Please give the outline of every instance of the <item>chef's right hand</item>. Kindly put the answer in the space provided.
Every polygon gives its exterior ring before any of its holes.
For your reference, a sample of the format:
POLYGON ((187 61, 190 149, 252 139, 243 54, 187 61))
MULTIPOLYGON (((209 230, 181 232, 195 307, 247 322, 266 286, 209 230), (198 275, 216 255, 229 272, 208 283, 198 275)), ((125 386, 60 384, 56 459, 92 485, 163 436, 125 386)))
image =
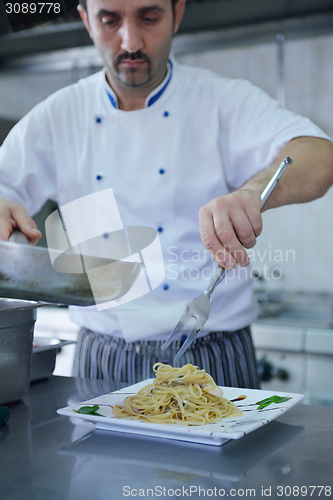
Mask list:
POLYGON ((38 241, 42 234, 37 228, 35 223, 28 213, 26 209, 20 205, 12 201, 0 198, 0 241, 8 241, 14 229, 18 229, 28 237, 30 245, 35 245, 38 241))

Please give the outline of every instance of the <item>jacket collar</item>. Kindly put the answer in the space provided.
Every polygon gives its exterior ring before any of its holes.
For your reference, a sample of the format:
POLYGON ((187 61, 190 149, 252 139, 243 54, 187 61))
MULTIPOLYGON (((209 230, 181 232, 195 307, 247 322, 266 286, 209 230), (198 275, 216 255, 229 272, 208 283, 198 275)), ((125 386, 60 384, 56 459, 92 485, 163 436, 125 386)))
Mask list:
MULTIPOLYGON (((147 97, 145 103, 145 107, 149 107, 153 105, 162 95, 166 89, 170 82, 172 77, 173 71, 173 64, 171 60, 172 59, 168 59, 167 73, 165 77, 159 86, 154 89, 147 97)), ((104 87, 109 99, 112 106, 116 109, 118 109, 118 101, 117 97, 115 93, 107 81, 105 69, 104 70, 104 87)))

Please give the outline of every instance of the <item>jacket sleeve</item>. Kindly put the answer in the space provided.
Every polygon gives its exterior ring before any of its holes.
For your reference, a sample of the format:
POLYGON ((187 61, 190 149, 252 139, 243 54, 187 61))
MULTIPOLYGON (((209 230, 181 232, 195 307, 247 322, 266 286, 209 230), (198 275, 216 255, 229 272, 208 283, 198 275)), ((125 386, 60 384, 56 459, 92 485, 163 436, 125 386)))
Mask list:
POLYGON ((260 89, 245 80, 234 80, 230 86, 229 92, 225 93, 220 104, 220 117, 222 133, 220 139, 223 162, 226 167, 226 176, 228 185, 232 189, 236 189, 262 170, 270 166, 278 156, 285 145, 291 140, 297 137, 306 136, 329 138, 321 129, 307 118, 302 117, 286 109, 260 89))
POLYGON ((35 215, 48 198, 57 201, 56 176, 52 139, 46 107, 47 103, 45 101, 38 105, 14 126, 0 148, 0 197, 19 203, 27 209, 30 215, 35 215))

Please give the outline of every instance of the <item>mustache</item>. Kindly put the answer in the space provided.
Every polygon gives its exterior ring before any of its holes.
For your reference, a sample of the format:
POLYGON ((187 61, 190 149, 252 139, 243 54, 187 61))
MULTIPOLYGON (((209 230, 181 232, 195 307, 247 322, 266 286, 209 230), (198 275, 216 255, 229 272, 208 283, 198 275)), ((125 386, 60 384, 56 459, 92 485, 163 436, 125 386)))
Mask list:
POLYGON ((150 63, 150 59, 149 56, 139 50, 135 52, 127 52, 120 54, 119 54, 114 58, 114 62, 117 66, 121 61, 126 60, 137 60, 135 59, 143 60, 149 63, 150 63))

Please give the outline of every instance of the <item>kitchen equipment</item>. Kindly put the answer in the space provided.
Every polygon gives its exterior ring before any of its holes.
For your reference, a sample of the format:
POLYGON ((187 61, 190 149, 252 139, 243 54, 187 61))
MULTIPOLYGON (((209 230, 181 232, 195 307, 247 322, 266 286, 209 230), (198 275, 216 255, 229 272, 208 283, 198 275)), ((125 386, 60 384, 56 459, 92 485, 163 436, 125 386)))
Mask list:
POLYGON ((9 411, 8 407, 4 406, 0 406, 0 426, 6 424, 9 418, 9 411))
POLYGON ((62 347, 69 344, 73 344, 72 341, 50 338, 36 337, 35 335, 33 343, 32 363, 30 377, 30 382, 35 382, 47 378, 53 374, 56 362, 56 357, 62 347))
MULTIPOLYGON (((110 259, 99 258, 92 256, 85 256, 71 252, 63 252, 52 250, 54 266, 52 266, 48 249, 9 241, 11 242, 0 242, 0 296, 4 297, 48 302, 57 304, 87 306, 96 304, 96 296, 99 303, 116 299, 126 294, 137 278, 141 270, 141 263, 110 259), (94 280, 94 294, 90 284, 91 273, 95 273, 94 280), (87 271, 82 273, 82 261, 87 271)), ((13 236, 27 241, 23 233, 14 232, 13 236)))
POLYGON ((36 320, 37 303, 7 299, 0 299, 0 405, 5 404, 21 399, 27 392, 29 388, 32 352, 34 325, 36 320))
MULTIPOLYGON (((217 266, 210 284, 203 294, 197 297, 190 302, 175 328, 161 348, 163 351, 167 348, 173 340, 175 340, 190 318, 193 317, 196 321, 195 325, 187 337, 187 338, 176 355, 175 360, 176 361, 181 357, 191 344, 194 341, 208 319, 210 312, 210 298, 214 290, 227 274, 228 270, 221 267, 217 266)), ((282 162, 276 172, 263 192, 261 196, 261 211, 262 211, 271 194, 285 171, 288 165, 292 163, 292 158, 286 157, 282 162)))
POLYGON ((333 324, 332 320, 333 304, 333 294, 325 294, 289 292, 285 296, 286 304, 279 314, 273 316, 264 310, 251 326, 252 337, 259 366, 266 368, 264 376, 261 380, 261 388, 265 390, 277 390, 301 393, 305 394, 304 402, 308 404, 333 407, 333 393, 332 389, 333 369, 333 324), (281 378, 281 372, 286 371, 289 378, 281 378))

